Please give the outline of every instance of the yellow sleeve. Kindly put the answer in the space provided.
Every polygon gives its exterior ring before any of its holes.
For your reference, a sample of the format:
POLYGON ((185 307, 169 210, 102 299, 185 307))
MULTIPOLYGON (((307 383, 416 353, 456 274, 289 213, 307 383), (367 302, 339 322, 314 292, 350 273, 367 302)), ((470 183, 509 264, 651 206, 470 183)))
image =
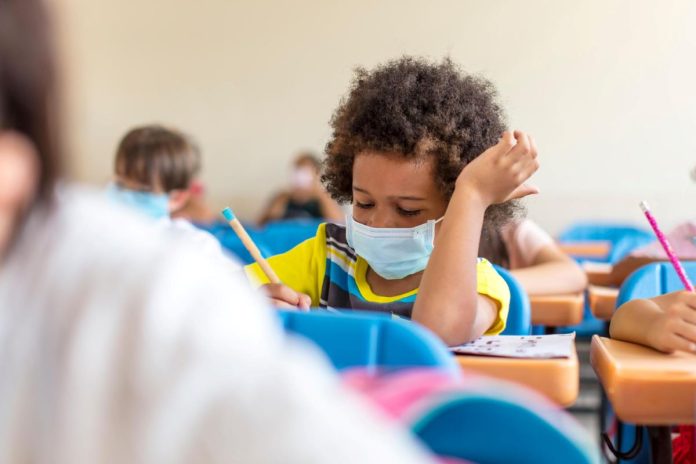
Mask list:
POLYGON ((505 328, 509 310, 510 296, 510 291, 505 281, 497 272, 490 262, 480 257, 477 263, 477 292, 488 297, 496 302, 498 306, 497 318, 486 332, 485 335, 496 335, 502 332, 505 328))
MULTIPOLYGON (((326 268, 326 224, 320 224, 315 237, 306 240, 287 252, 269 258, 268 262, 278 276, 282 283, 299 292, 304 293, 311 297, 313 307, 318 307, 326 268)), ((245 271, 252 284, 257 287, 270 282, 257 263, 245 266, 245 271)))

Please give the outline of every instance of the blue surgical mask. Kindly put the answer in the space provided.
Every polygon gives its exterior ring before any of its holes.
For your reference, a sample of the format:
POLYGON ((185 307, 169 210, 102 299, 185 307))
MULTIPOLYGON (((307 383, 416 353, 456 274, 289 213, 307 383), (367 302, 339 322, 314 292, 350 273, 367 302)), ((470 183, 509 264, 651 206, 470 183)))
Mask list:
POLYGON ((346 217, 347 242, 359 256, 366 260, 370 267, 380 276, 389 280, 397 280, 424 270, 434 247, 435 225, 443 218, 436 220, 430 220, 423 224, 412 228, 375 228, 360 223, 351 217, 346 217))
POLYGON ((137 210, 148 216, 156 219, 160 219, 169 216, 169 200, 167 194, 158 194, 150 192, 139 191, 122 188, 112 182, 107 188, 107 196, 112 200, 137 210))

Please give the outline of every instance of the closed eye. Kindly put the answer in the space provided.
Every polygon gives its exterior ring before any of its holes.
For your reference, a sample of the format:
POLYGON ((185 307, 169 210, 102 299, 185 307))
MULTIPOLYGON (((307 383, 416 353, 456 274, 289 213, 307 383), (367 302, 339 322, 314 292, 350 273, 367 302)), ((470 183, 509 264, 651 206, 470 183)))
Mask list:
POLYGON ((355 204, 355 206, 361 209, 369 209, 375 206, 374 205, 373 203, 363 203, 356 201, 355 204))
POLYGON ((422 212, 423 211, 419 209, 417 210, 408 210, 397 206, 397 210, 400 215, 412 217, 412 216, 416 216, 422 212))

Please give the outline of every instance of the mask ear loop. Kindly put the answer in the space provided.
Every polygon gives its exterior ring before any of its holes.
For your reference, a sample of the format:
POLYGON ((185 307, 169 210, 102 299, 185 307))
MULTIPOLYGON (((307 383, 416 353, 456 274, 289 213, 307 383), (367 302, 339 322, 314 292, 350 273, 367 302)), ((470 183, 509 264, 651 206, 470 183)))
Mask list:
POLYGON ((429 219, 428 224, 432 224, 432 246, 434 247, 436 235, 436 228, 435 226, 443 220, 445 216, 443 214, 443 216, 436 220, 430 220, 429 219))

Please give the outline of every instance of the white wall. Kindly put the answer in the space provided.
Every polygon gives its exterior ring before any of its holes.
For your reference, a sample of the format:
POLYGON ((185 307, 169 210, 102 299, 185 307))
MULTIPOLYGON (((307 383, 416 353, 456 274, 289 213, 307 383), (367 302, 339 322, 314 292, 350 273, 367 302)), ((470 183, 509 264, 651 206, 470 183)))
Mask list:
POLYGON ((583 218, 614 218, 641 222, 637 201, 648 198, 666 226, 693 215, 691 203, 696 197, 696 187, 687 174, 696 161, 696 1, 585 0, 581 2, 553 0, 352 1, 348 2, 317 1, 141 0, 54 0, 61 19, 68 106, 67 121, 75 178, 102 183, 109 175, 115 143, 132 124, 155 121, 176 125, 195 135, 204 148, 206 178, 214 204, 230 203, 243 215, 252 216, 269 193, 283 184, 292 153, 301 148, 322 149, 329 133, 328 121, 356 65, 370 66, 405 53, 439 58, 448 54, 468 71, 483 73, 497 84, 512 126, 530 131, 539 142, 542 166, 535 180, 544 193, 528 203, 533 217, 554 232, 573 220, 583 218))

